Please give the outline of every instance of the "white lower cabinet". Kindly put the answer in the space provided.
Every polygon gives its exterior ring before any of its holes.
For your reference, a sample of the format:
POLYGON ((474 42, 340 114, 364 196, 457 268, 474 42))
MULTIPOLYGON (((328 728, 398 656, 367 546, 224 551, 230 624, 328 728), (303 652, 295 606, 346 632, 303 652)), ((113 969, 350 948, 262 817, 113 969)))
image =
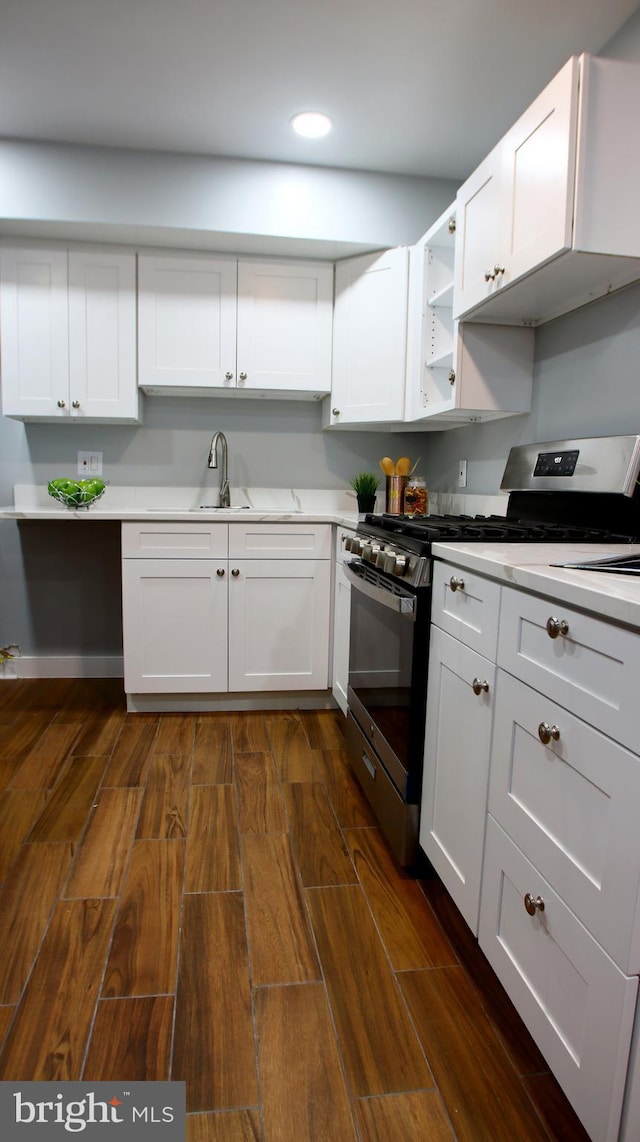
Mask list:
POLYGON ((431 632, 426 730, 420 843, 470 928, 477 935, 494 697, 495 665, 434 625, 431 632))
POLYGON ((329 638, 330 560, 244 560, 230 563, 229 602, 229 691, 264 691, 326 688, 328 684, 329 638))
POLYGON ((227 648, 228 636, 226 560, 184 559, 152 559, 123 559, 123 610, 125 689, 127 693, 194 693, 227 691, 227 648))
POLYGON ((124 524, 123 529, 123 629, 126 692, 144 694, 252 692, 324 689, 328 688, 331 572, 331 529, 329 525, 248 525, 206 524, 124 524), (255 558, 256 551, 265 556, 277 551, 279 558, 255 558))
POLYGON ((480 922, 480 945, 594 1142, 614 1142, 618 1136, 639 978, 626 976, 600 946, 548 882, 494 820, 488 817, 480 922), (524 902, 530 900, 531 916, 524 902))
POLYGON ((355 531, 339 528, 336 534, 336 555, 334 575, 333 608, 332 694, 341 710, 346 716, 348 708, 348 685, 351 599, 351 586, 343 568, 346 539, 355 536, 355 531))
POLYGON ((435 566, 421 829, 421 843, 550 1066, 593 1142, 626 1141, 637 1093, 625 1093, 640 974, 640 832, 637 827, 637 807, 640 802, 640 713, 632 686, 640 670, 640 637, 633 631, 543 597, 502 585, 464 567, 442 563, 435 566), (473 705, 469 676, 476 678, 483 707, 473 705))

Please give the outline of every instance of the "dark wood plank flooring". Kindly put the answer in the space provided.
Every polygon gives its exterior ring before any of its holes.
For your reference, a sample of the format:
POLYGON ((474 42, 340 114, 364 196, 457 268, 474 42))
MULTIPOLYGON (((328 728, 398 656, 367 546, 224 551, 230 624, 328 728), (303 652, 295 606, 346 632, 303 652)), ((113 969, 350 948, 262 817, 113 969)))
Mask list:
POLYGON ((586 1135, 446 892, 436 879, 419 881, 398 870, 347 765, 341 714, 332 712, 128 715, 120 680, 54 680, 0 681, 0 1079, 186 1080, 188 1142, 463 1142, 585 1142, 586 1135))

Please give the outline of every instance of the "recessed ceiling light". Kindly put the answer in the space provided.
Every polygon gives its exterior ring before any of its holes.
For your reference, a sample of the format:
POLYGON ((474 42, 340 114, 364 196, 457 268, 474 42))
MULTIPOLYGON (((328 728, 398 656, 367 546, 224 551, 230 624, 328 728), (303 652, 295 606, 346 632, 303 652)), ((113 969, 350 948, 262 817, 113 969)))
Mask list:
POLYGON ((309 111, 296 114, 291 120, 292 127, 300 135, 310 138, 318 138, 324 136, 330 131, 332 124, 330 118, 322 113, 309 111))

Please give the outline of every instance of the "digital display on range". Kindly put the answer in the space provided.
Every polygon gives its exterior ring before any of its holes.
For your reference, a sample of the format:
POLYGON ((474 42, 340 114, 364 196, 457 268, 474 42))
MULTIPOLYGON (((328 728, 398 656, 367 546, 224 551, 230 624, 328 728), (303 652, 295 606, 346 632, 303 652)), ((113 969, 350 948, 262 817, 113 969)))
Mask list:
POLYGON ((574 474, 580 450, 569 450, 561 452, 547 452, 538 454, 533 476, 558 476, 569 477, 574 474))

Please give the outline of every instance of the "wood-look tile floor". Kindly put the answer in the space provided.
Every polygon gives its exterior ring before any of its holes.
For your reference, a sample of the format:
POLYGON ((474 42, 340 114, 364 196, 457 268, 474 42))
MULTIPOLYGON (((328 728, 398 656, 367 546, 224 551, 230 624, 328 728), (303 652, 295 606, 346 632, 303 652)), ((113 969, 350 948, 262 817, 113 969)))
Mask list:
POLYGON ((397 870, 346 762, 340 713, 127 714, 120 681, 25 680, 0 682, 0 1079, 186 1080, 188 1142, 350 1142, 446 1142, 451 1139, 496 1142, 584 1142, 586 1136, 468 930, 437 879, 417 880, 397 870))

